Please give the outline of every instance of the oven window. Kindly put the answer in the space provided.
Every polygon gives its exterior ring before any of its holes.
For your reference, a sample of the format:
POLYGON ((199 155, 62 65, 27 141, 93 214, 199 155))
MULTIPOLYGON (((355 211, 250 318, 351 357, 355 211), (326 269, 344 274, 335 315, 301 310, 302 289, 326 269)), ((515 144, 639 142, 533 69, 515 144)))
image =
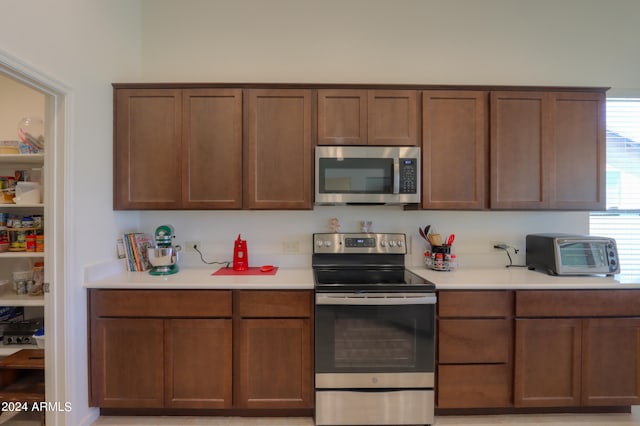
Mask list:
POLYGON ((374 306, 348 305, 324 305, 316 305, 316 325, 315 329, 316 349, 316 372, 323 373, 356 372, 433 372, 434 359, 435 305, 396 305, 374 306))
POLYGON ((335 366, 339 368, 358 367, 397 367, 413 369, 416 365, 416 320, 408 319, 396 321, 388 321, 372 318, 366 319, 345 317, 347 318, 336 318, 334 323, 335 345, 335 366))
POLYGON ((341 159, 327 158, 320 158, 319 163, 319 189, 320 193, 389 194, 393 192, 393 160, 382 158, 345 158, 341 159))

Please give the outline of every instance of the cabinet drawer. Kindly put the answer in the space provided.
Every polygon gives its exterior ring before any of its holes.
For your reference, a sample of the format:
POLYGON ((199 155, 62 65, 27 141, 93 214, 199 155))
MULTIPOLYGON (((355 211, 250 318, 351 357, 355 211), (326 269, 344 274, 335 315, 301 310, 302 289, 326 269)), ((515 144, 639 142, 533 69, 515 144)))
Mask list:
POLYGON ((640 316, 640 290, 533 290, 529 291, 516 291, 516 316, 521 317, 587 317, 610 316, 640 316))
POLYGON ((439 317, 469 318, 474 317, 508 317, 512 315, 513 309, 513 291, 440 291, 438 294, 438 313, 439 317))
POLYGON ((446 365, 438 367, 437 400, 437 408, 476 408, 499 407, 512 407, 512 396, 511 373, 510 365, 500 364, 498 365, 446 365))
POLYGON ((241 317, 265 317, 269 318, 278 317, 310 317, 312 309, 312 291, 274 291, 276 290, 254 291, 247 290, 245 291, 238 291, 238 312, 241 317))
POLYGON ((93 317, 104 317, 232 317, 232 294, 230 290, 112 290, 92 289, 90 293, 90 304, 93 317))
POLYGON ((438 339, 438 363, 506 363, 510 361, 512 328, 511 320, 501 319, 440 319, 438 327, 439 332, 438 339))

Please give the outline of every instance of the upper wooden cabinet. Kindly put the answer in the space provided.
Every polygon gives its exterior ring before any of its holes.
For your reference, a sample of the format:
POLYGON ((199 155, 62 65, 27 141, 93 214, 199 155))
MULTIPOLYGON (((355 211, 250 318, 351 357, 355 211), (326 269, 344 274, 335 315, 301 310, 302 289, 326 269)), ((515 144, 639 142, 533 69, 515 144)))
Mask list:
POLYGON ((480 91, 423 91, 422 99, 422 207, 426 209, 482 209, 487 207, 487 166, 488 156, 487 115, 488 93, 480 91))
POLYGON ((491 92, 490 150, 491 154, 491 209, 557 209, 598 210, 604 208, 605 148, 604 93, 558 92, 491 92))
POLYGON ((418 145, 418 117, 417 90, 361 90, 339 89, 319 89, 318 94, 318 131, 318 145, 389 145, 412 146, 418 145))
POLYGON ((132 209, 229 209, 242 207, 242 91, 238 89, 115 89, 114 208, 119 210, 132 209))
POLYGON ((272 90, 266 89, 248 90, 246 114, 247 147, 245 189, 246 207, 253 209, 312 209, 312 131, 311 90, 285 89, 272 90))

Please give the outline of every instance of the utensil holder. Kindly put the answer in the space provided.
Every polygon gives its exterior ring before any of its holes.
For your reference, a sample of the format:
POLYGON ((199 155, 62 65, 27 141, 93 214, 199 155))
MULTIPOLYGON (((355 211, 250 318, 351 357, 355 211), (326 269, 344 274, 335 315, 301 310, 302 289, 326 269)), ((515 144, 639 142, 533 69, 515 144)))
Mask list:
POLYGON ((437 245, 432 247, 432 252, 425 252, 425 266, 430 269, 437 271, 449 271, 454 270, 457 266, 457 259, 456 255, 451 253, 451 245, 437 245))

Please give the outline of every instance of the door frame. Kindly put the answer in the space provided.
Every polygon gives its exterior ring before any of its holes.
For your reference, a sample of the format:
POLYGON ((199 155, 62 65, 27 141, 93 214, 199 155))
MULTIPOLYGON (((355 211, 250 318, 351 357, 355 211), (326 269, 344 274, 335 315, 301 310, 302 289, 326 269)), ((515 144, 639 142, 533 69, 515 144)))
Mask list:
MULTIPOLYGON (((66 349, 65 322, 69 320, 65 315, 65 285, 68 276, 71 246, 64 243, 68 227, 65 226, 65 211, 71 211, 66 206, 70 201, 65 195, 67 173, 65 160, 67 145, 66 140, 69 134, 71 91, 69 87, 43 74, 16 58, 0 50, 0 73, 9 77, 45 95, 45 136, 46 144, 43 180, 44 188, 45 214, 44 218, 47 231, 45 258, 45 283, 50 283, 50 291, 44 294, 44 314, 47 336, 55 336, 55 340, 47 337, 45 345, 45 393, 47 401, 68 401, 66 389, 67 378, 65 360, 66 349)), ((53 426, 64 424, 64 412, 48 411, 46 415, 46 423, 53 426)))

